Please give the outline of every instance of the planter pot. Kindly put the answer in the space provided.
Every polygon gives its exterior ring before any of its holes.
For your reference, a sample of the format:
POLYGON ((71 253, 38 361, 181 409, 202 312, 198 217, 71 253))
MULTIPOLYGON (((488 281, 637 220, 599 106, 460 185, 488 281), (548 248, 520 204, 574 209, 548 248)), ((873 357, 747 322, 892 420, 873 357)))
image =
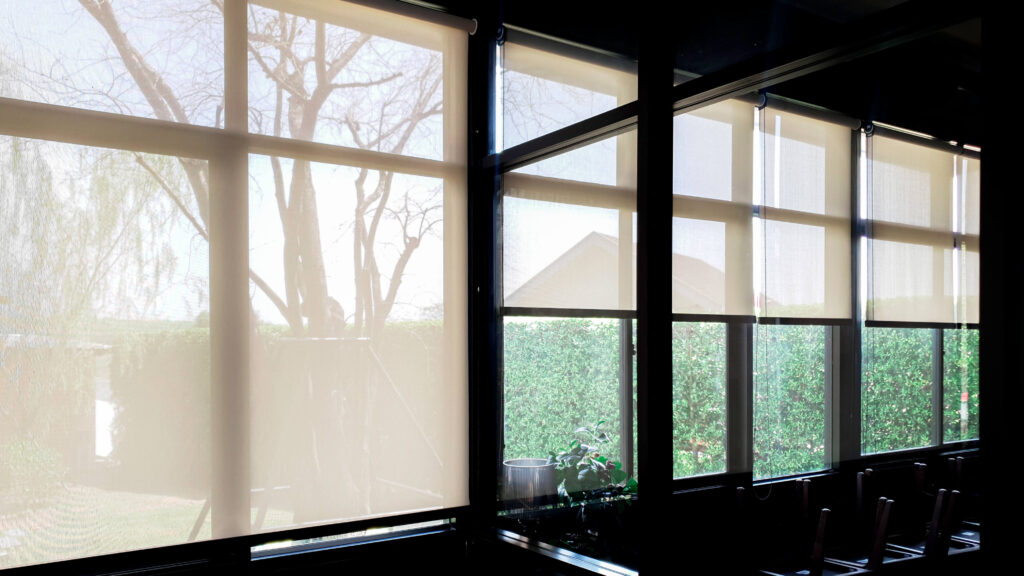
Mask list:
POLYGON ((557 497, 557 485, 555 481, 555 465, 548 463, 547 459, 530 458, 508 460, 503 463, 504 475, 504 488, 503 497, 505 501, 517 506, 528 507, 533 507, 554 502, 557 497))

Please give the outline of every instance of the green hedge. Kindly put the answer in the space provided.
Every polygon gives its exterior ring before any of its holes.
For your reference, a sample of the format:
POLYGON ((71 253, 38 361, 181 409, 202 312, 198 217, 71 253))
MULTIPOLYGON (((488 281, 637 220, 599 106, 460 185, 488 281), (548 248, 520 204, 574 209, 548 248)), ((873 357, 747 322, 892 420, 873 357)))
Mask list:
MULTIPOLYGON (((568 443, 575 428, 602 420, 618 421, 619 320, 570 319, 506 320, 504 346, 505 458, 540 457, 568 443)), ((760 326, 754 328, 754 475, 760 479, 821 469, 827 465, 825 440, 826 328, 818 326, 760 326)), ((932 330, 869 328, 864 330, 862 366, 862 450, 867 453, 928 445, 931 420, 932 330)), ((673 328, 673 421, 674 470, 676 477, 725 471, 726 465, 726 341, 724 324, 676 323, 673 328)), ((947 330, 944 337, 945 441, 978 437, 978 330, 947 330), (968 432, 960 432, 960 387, 968 388, 968 432)), ((617 457, 618 432, 614 425, 606 428, 613 434, 613 457, 617 457)))
POLYGON ((573 437, 573 431, 580 427, 606 420, 606 429, 614 436, 605 456, 620 461, 616 424, 619 420, 618 402, 619 324, 617 320, 565 319, 544 319, 529 322, 507 321, 505 325, 504 354, 504 423, 504 459, 546 457, 549 452, 565 448, 573 437))

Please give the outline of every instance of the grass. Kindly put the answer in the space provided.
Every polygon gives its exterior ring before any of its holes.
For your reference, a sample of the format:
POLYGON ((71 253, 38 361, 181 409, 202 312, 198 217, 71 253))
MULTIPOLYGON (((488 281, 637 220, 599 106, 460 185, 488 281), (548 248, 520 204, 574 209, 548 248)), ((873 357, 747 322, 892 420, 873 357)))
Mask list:
MULTIPOLYGON (((65 485, 46 504, 12 513, 0 509, 0 569, 162 546, 185 543, 203 507, 204 501, 157 495, 112 491, 77 485, 65 485)), ((270 509, 263 527, 291 523, 291 512, 270 509)), ((208 540, 211 536, 211 521, 208 513, 195 539, 208 540)))

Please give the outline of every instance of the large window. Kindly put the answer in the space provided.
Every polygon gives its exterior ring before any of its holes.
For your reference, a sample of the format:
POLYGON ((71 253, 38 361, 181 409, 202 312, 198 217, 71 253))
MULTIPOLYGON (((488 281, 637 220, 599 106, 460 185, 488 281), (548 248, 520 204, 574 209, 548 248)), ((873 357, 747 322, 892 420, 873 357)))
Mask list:
POLYGON ((355 4, 288 0, 204 2, 83 2, 5 4, 0 22, 0 185, 0 398, 0 568, 371 517, 460 506, 468 503, 465 192, 465 32, 355 4))
POLYGON ((825 469, 830 465, 830 441, 826 415, 832 382, 833 354, 827 353, 836 337, 834 326, 851 323, 850 250, 850 130, 844 126, 769 107, 760 109, 747 102, 732 99, 677 116, 674 124, 673 317, 677 324, 675 348, 692 352, 674 355, 675 427, 676 476, 751 470, 755 478, 768 478, 825 469), (730 405, 752 405, 752 422, 742 422, 737 409, 730 422, 730 405), (751 382, 751 387, 728 388, 728 379, 751 382), (732 454, 725 454, 730 433, 736 440, 732 454), (743 393, 726 401, 726 388, 743 393), (705 328, 707 321, 721 322, 716 329, 705 328), (692 407, 693 398, 701 398, 699 412, 692 407), (744 430, 752 425, 752 446, 744 430), (703 464, 683 464, 696 456, 703 464), (734 453, 743 445, 750 455, 734 453))
POLYGON ((867 325, 862 332, 862 453, 872 453, 914 448, 977 438, 978 376, 978 336, 979 160, 933 143, 911 141, 898 131, 884 131, 861 140, 865 170, 862 217, 866 222, 862 271, 867 325))

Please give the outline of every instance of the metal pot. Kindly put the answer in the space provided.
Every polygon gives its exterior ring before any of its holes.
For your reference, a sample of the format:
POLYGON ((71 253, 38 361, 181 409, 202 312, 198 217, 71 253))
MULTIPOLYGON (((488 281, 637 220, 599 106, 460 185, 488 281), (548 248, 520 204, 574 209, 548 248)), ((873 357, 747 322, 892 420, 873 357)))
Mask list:
POLYGON ((514 501, 523 506, 535 506, 553 502, 557 493, 557 485, 555 481, 555 464, 549 464, 547 459, 535 458, 522 458, 503 461, 504 475, 504 500, 509 501, 514 501))

